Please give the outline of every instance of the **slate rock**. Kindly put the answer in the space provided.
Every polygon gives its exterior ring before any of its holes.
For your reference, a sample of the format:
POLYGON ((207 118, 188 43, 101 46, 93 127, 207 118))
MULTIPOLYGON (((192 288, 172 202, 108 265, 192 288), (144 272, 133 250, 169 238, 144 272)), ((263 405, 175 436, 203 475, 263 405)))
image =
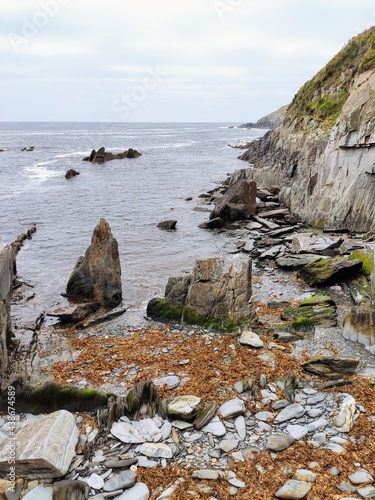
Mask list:
POLYGON ((314 373, 320 375, 328 376, 345 375, 350 375, 354 374, 357 368, 359 363, 359 359, 332 356, 314 355, 307 361, 301 364, 302 368, 309 372, 314 373))
POLYGON ((305 409, 298 403, 294 403, 296 404, 291 404, 286 407, 287 408, 282 409, 276 417, 274 421, 274 423, 281 423, 290 420, 294 418, 299 418, 303 416, 305 412, 305 409))
POLYGON ((351 260, 339 258, 332 258, 327 259, 321 259, 305 266, 298 271, 297 277, 305 281, 310 286, 319 286, 334 283, 346 279, 348 279, 356 275, 362 267, 362 261, 358 259, 354 260, 351 260))
POLYGON ((226 434, 226 429, 225 427, 218 417, 216 416, 208 424, 201 428, 201 431, 206 433, 210 433, 218 437, 222 436, 226 434))
POLYGON ((287 434, 272 434, 268 436, 267 435, 266 444, 267 445, 265 445, 268 450, 277 452, 282 451, 288 448, 293 444, 295 440, 294 439, 291 435, 287 434))
POLYGON ((308 429, 305 427, 306 426, 289 424, 286 428, 287 432, 296 440, 300 440, 304 438, 308 433, 308 429))
POLYGON ((374 481, 374 479, 372 475, 365 469, 359 469, 350 475, 349 474, 349 479, 351 483, 357 485, 370 483, 374 481))
POLYGON ((172 449, 167 445, 163 443, 143 443, 139 450, 140 453, 150 458, 172 458, 173 454, 172 449))
POLYGON ((198 397, 190 395, 185 395, 176 397, 172 402, 167 405, 167 413, 170 418, 172 418, 189 421, 193 420, 204 408, 204 403, 202 399, 198 397))
POLYGON ((132 425, 126 422, 115 422, 112 426, 111 430, 111 434, 124 443, 135 444, 139 443, 143 443, 147 440, 141 434, 139 429, 132 425))
POLYGON ((205 469, 201 470, 197 470, 193 471, 192 476, 193 479, 208 480, 218 480, 219 476, 219 472, 215 470, 205 469))
POLYGON ((233 418, 244 414, 246 410, 245 405, 243 401, 239 399, 233 399, 229 401, 220 406, 218 410, 221 415, 225 419, 233 418))
POLYGON ((111 478, 104 483, 104 488, 103 488, 105 492, 110 492, 118 490, 123 489, 131 488, 136 483, 137 477, 135 473, 131 470, 125 470, 111 478))

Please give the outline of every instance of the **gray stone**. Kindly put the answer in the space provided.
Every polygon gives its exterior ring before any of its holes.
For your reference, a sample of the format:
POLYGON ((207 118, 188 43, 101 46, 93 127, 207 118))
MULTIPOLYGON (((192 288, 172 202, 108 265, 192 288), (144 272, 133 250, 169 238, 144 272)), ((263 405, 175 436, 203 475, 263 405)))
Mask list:
POLYGON ((163 443, 143 443, 139 451, 142 454, 148 457, 153 458, 172 458, 173 454, 172 449, 167 445, 163 443))
POLYGON ((94 473, 87 479, 87 481, 88 485, 92 488, 96 490, 98 490, 102 489, 104 485, 104 481, 103 480, 98 474, 94 473))
POLYGON ((263 343, 263 342, 257 334, 251 331, 243 331, 239 341, 240 344, 256 348, 262 348, 264 344, 263 343))
POLYGON ((139 482, 129 489, 127 489, 124 493, 117 497, 115 498, 118 500, 148 500, 150 497, 150 493, 149 489, 145 483, 139 482))
POLYGON ((210 214, 210 219, 218 218, 219 217, 226 221, 230 221, 243 220, 256 213, 257 202, 256 201, 256 183, 253 181, 248 181, 243 179, 230 187, 219 201, 210 214))
POLYGON ((368 487, 358 488, 357 493, 362 497, 366 499, 373 498, 375 498, 375 488, 372 486, 366 486, 368 487))
POLYGON ((265 422, 269 421, 269 420, 273 419, 274 415, 272 412, 264 411, 260 412, 255 413, 254 417, 258 420, 265 422))
POLYGON ((293 479, 288 481, 277 491, 276 496, 277 498, 293 500, 298 500, 303 498, 307 495, 311 488, 312 484, 307 482, 294 480, 293 479))
POLYGON ((133 425, 137 427, 141 434, 145 439, 145 441, 150 441, 157 442, 162 439, 162 435, 161 431, 157 426, 152 419, 148 418, 147 419, 143 419, 138 422, 134 422, 133 425))
POLYGON ((325 449, 329 449, 331 451, 335 453, 340 454, 344 453, 346 451, 344 447, 343 447, 339 444, 331 442, 325 446, 325 449))
POLYGON ((154 380, 154 383, 157 387, 166 386, 167 389, 172 389, 177 387, 180 383, 180 379, 177 375, 173 375, 171 376, 167 376, 154 380))
POLYGON ((283 434, 272 434, 267 437, 266 442, 266 448, 272 451, 273 451, 277 452, 282 451, 288 448, 293 444, 295 440, 294 439, 291 435, 283 434))
POLYGON ((305 409, 298 403, 294 403, 296 404, 292 404, 281 410, 274 420, 274 423, 281 423, 290 420, 294 418, 299 418, 304 415, 305 411, 305 409))
POLYGON ((335 282, 355 276, 359 272, 362 267, 362 263, 359 259, 355 260, 348 260, 340 258, 330 258, 328 259, 321 259, 305 266, 298 271, 297 277, 305 281, 310 286, 319 286, 335 282))
POLYGON ((158 462, 154 461, 155 460, 150 460, 145 456, 139 456, 138 459, 137 466, 143 468, 153 468, 157 466, 158 466, 158 462))
POLYGON ((238 445, 239 441, 234 439, 226 439, 228 440, 224 440, 219 443, 219 447, 225 452, 229 452, 235 449, 238 445))
POLYGON ((35 488, 34 488, 26 494, 23 498, 23 500, 52 500, 53 496, 53 487, 51 486, 47 486, 39 485, 35 488))
POLYGON ((239 399, 234 399, 227 402, 220 406, 218 410, 221 415, 225 419, 233 418, 244 414, 246 410, 245 405, 243 401, 239 399))
POLYGON ((172 424, 168 421, 166 420, 160 429, 160 431, 162 435, 162 440, 164 440, 168 439, 171 433, 172 429, 172 424))
POLYGON ((204 407, 195 418, 193 422, 194 427, 199 430, 210 422, 215 415, 216 414, 217 406, 215 403, 205 403, 204 407))
POLYGON ((110 492, 123 489, 131 488, 136 482, 137 477, 135 473, 131 470, 125 470, 106 481, 103 488, 105 492, 110 492))
POLYGON ((245 440, 246 438, 246 425, 245 418, 241 415, 237 417, 235 421, 235 427, 240 440, 245 440))
POLYGON ((307 361, 301 364, 301 365, 306 371, 320 375, 329 376, 343 375, 343 374, 347 375, 354 374, 357 368, 359 363, 359 359, 332 356, 314 355, 307 361))
POLYGON ((300 440, 304 438, 308 433, 308 429, 305 427, 306 426, 289 424, 286 428, 287 432, 296 440, 300 440))
POLYGON ((353 473, 353 474, 349 475, 349 479, 354 485, 366 484, 374 481, 374 479, 372 475, 365 469, 358 469, 358 470, 353 473))
MULTIPOLYGON (((78 442, 79 432, 76 426, 74 416, 66 410, 61 410, 50 414, 41 419, 36 422, 21 428, 17 434, 16 458, 15 465, 18 477, 26 477, 30 479, 48 479, 60 477, 66 474, 68 470, 72 460, 75 455, 75 449, 78 442)), ((3 458, 7 456, 7 451, 12 444, 11 438, 8 438, 0 447, 0 472, 6 474, 10 471, 8 461, 3 458)))
POLYGON ((223 436, 226 434, 226 429, 225 427, 217 416, 210 421, 210 423, 203 427, 201 429, 202 432, 213 434, 213 435, 218 437, 223 436))
POLYGON ((276 263, 279 267, 289 269, 299 269, 304 266, 320 259, 321 257, 317 255, 313 254, 301 254, 299 255, 287 255, 280 257, 276 258, 276 263))
POLYGON ((306 482, 311 482, 311 483, 315 482, 316 478, 316 474, 313 472, 309 470, 305 469, 298 469, 295 473, 293 477, 293 479, 306 482))
POLYGON ((327 236, 319 236, 312 233, 299 233, 294 236, 292 242, 292 247, 291 249, 294 254, 318 254, 322 253, 323 254, 329 250, 332 250, 339 247, 343 242, 342 238, 334 240, 327 236))
POLYGON ((313 432, 319 429, 325 428, 329 423, 326 419, 322 418, 320 418, 316 420, 308 423, 306 426, 306 427, 308 430, 308 432, 313 432))

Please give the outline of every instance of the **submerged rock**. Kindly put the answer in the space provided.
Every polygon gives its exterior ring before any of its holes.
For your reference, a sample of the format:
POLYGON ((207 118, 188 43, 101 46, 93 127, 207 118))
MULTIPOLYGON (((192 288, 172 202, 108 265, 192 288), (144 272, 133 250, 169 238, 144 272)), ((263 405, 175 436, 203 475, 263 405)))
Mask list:
POLYGON ((79 258, 67 285, 67 295, 69 299, 75 302, 96 302, 105 307, 115 307, 121 303, 122 297, 121 268, 117 241, 113 236, 110 228, 105 219, 101 218, 99 223, 94 230, 91 243, 84 256, 79 258))
POLYGON ((156 226, 159 228, 165 230, 175 230, 176 228, 177 221, 175 220, 167 220, 162 222, 161 222, 156 226))

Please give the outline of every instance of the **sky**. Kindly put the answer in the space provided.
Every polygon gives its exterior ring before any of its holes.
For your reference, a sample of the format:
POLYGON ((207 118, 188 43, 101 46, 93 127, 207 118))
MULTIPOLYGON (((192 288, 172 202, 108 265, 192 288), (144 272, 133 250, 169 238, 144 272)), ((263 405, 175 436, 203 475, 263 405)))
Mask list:
POLYGON ((354 36, 375 24, 375 3, 371 0, 215 0, 0 0, 0 121, 191 122, 219 122, 242 123, 253 121, 290 102, 298 89, 318 71, 354 36))

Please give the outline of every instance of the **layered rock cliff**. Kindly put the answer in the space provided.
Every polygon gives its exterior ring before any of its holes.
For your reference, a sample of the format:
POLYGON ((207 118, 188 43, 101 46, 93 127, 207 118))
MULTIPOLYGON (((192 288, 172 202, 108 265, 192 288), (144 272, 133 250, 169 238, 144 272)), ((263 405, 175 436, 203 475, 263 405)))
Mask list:
POLYGON ((289 206, 292 213, 303 220, 319 227, 342 228, 366 232, 374 228, 375 215, 375 26, 350 41, 313 79, 306 83, 296 95, 288 109, 284 121, 276 130, 269 132, 261 139, 252 143, 251 147, 239 158, 251 163, 250 169, 235 173, 232 180, 241 178, 254 179, 266 187, 279 188, 281 200, 289 206))

